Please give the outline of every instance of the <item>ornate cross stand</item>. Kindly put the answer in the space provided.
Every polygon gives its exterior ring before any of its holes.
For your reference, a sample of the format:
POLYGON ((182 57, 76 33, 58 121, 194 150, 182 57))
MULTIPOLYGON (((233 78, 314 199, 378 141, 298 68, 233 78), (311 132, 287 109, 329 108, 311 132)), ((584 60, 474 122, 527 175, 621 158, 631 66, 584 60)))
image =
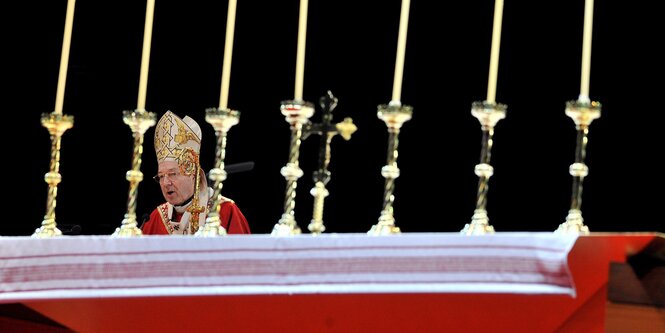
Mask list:
POLYGON ((335 135, 339 134, 346 140, 350 140, 351 135, 358 129, 353 123, 351 118, 345 118, 343 122, 332 124, 332 111, 337 105, 338 99, 333 96, 332 92, 328 91, 327 94, 320 99, 320 103, 322 110, 322 122, 308 127, 304 134, 304 140, 311 134, 316 134, 320 135, 320 146, 318 158, 318 163, 319 169, 313 173, 314 187, 309 191, 314 198, 313 217, 307 229, 316 236, 326 230, 323 222, 323 211, 325 198, 329 195, 326 185, 332 176, 328 168, 331 157, 331 141, 335 135))

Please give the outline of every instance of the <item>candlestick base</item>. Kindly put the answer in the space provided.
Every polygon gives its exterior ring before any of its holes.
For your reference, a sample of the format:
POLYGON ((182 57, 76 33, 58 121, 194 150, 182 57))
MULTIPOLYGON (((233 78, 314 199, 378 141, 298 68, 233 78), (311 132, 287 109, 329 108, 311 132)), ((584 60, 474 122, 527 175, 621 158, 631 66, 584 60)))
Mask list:
POLYGON ((120 227, 116 229, 112 236, 115 237, 129 237, 142 236, 142 231, 137 226, 136 214, 125 214, 122 222, 120 227))
POLYGON ((315 235, 319 235, 325 231, 326 229, 323 222, 321 221, 311 220, 309 226, 308 224, 308 229, 312 235, 317 236, 315 235))
POLYGON ((225 228, 221 226, 219 215, 212 214, 207 217, 204 226, 197 231, 194 235, 196 237, 211 237, 226 236, 227 232, 225 228))
POLYGON ((63 234, 56 226, 55 219, 45 219, 42 223, 41 227, 36 229, 34 233, 30 237, 37 238, 48 238, 60 236, 63 234))
POLYGON ((555 233, 562 234, 571 234, 588 235, 590 231, 588 227, 584 225, 581 211, 577 209, 570 209, 566 218, 566 222, 562 223, 555 231, 555 233))
POLYGON ((297 235, 301 234, 301 230, 298 226, 293 215, 284 213, 278 222, 274 227, 271 233, 271 236, 290 236, 297 235))
POLYGON ((401 234, 400 228, 395 225, 395 220, 393 215, 389 211, 382 211, 378 222, 374 225, 371 228, 367 233, 368 235, 373 236, 377 236, 392 235, 401 234))
POLYGON ((476 209, 473 214, 471 223, 466 224, 464 228, 459 232, 465 235, 479 235, 494 234, 495 232, 494 228, 489 223, 489 219, 486 210, 482 209, 476 209))

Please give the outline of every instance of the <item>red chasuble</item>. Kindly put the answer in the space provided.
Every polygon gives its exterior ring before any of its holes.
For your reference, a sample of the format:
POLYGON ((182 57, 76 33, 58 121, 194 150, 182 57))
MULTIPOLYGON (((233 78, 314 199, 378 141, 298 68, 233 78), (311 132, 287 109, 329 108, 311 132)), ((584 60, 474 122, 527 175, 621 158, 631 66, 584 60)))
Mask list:
MULTIPOLYGON (((228 234, 251 234, 250 229, 247 221, 245 217, 237 206, 233 201, 225 201, 221 203, 220 216, 220 223, 226 230, 228 234)), ((144 223, 141 229, 144 235, 160 235, 171 234, 172 232, 168 227, 169 223, 168 212, 170 205, 166 203, 157 207, 150 215, 149 220, 144 223)), ((203 227, 202 223, 199 227, 203 227)), ((178 213, 173 212, 174 215, 178 213)))

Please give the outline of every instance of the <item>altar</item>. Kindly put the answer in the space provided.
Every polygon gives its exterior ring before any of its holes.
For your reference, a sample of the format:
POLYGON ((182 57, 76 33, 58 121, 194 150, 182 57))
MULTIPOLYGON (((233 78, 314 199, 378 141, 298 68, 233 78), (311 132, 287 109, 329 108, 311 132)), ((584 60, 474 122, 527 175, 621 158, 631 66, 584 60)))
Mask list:
POLYGON ((273 237, 266 235, 231 235, 220 238, 152 236, 121 238, 106 236, 66 236, 48 239, 24 237, 0 237, 0 326, 16 330, 40 332, 236 331, 257 332, 364 332, 605 332, 612 319, 607 317, 607 288, 611 263, 622 263, 664 235, 652 233, 593 233, 587 236, 565 236, 548 233, 523 232, 467 237, 456 233, 415 233, 379 237, 362 234, 332 234, 273 237), (18 305, 27 308, 57 324, 50 325, 13 317, 7 309, 18 305))

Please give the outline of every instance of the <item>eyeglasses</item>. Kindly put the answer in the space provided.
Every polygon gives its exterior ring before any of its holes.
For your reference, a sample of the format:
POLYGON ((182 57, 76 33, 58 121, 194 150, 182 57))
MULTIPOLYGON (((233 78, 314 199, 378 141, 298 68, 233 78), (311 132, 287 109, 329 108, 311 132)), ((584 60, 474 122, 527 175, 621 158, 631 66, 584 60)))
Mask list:
POLYGON ((166 179, 173 181, 176 177, 180 175, 179 173, 175 172, 167 172, 169 173, 162 174, 158 174, 152 177, 155 182, 160 183, 166 179))

